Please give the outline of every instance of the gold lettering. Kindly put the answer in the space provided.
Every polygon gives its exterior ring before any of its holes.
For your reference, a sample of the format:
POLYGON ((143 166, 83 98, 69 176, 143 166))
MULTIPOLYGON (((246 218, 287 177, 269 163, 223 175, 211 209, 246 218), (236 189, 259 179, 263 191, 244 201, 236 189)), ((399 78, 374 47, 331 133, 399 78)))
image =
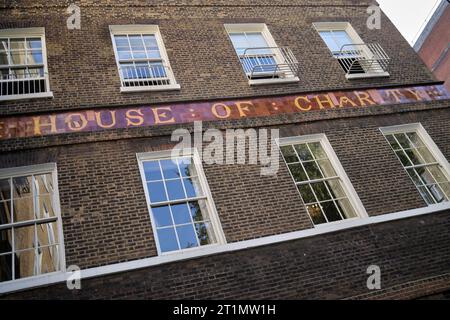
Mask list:
POLYGON ((396 102, 400 103, 401 101, 401 96, 400 98, 401 94, 400 91, 397 89, 394 89, 390 90, 386 90, 386 92, 388 95, 389 96, 394 96, 396 102))
POLYGON ((157 108, 152 108, 152 111, 154 115, 155 120, 155 124, 160 124, 175 123, 175 119, 172 115, 171 117, 171 112, 172 112, 171 107, 161 107, 157 108), (168 116, 166 111, 168 111, 170 115, 170 116, 168 116), (164 118, 166 119, 161 119, 161 117, 164 118), (163 112, 158 112, 161 111, 163 112))
POLYGON ((231 112, 230 107, 222 103, 217 103, 213 105, 211 109, 212 112, 215 117, 221 119, 228 118, 231 114, 231 112), (226 114, 224 115, 220 115, 217 110, 217 107, 223 107, 225 110, 226 114))
POLYGON ((354 93, 358 99, 360 103, 361 106, 366 106, 366 103, 368 103, 368 105, 376 105, 375 101, 373 101, 373 100, 368 92, 360 91, 354 91, 354 93))
POLYGON ((50 122, 45 123, 41 124, 40 121, 40 116, 33 117, 34 125, 34 134, 37 135, 41 135, 41 127, 50 127, 50 132, 53 133, 57 133, 56 124, 56 116, 54 115, 50 115, 49 118, 50 118, 50 122))
POLYGON ((242 102, 236 102, 236 105, 239 112, 240 117, 246 117, 246 114, 242 111, 245 111, 250 112, 249 107, 250 106, 254 107, 253 103, 250 101, 244 101, 242 102), (248 106, 243 106, 246 105, 248 106))
POLYGON ((422 101, 422 98, 419 92, 421 91, 418 90, 406 89, 406 91, 410 92, 415 98, 418 101, 422 101))
POLYGON ((315 98, 318 104, 320 109, 324 109, 325 108, 324 103, 329 105, 331 109, 335 107, 333 102, 328 94, 324 94, 325 100, 321 100, 320 97, 320 95, 315 96, 315 98))
POLYGON ((300 96, 295 99, 295 104, 298 109, 302 111, 307 111, 311 110, 312 107, 311 104, 310 104, 306 107, 303 107, 300 102, 300 100, 303 100, 307 102, 308 103, 311 103, 310 99, 305 96, 300 96))
POLYGON ((3 138, 2 131, 4 128, 4 122, 2 121, 0 121, 0 138, 3 138))
POLYGON ((142 111, 139 109, 131 109, 126 112, 127 127, 128 126, 139 126, 143 124, 144 120, 142 111), (134 115, 131 113, 136 113, 136 115, 134 115), (131 120, 133 120, 138 120, 135 122, 131 120))
POLYGON ((111 123, 107 125, 103 124, 101 117, 102 112, 95 112, 96 121, 99 127, 100 126, 102 128, 111 128, 115 126, 116 124, 116 111, 107 111, 110 113, 111 117, 111 123))
POLYGON ((69 129, 73 131, 78 131, 82 130, 87 126, 88 122, 84 114, 80 113, 74 113, 69 115, 68 115, 65 120, 69 129), (72 118, 74 117, 79 117, 79 120, 82 122, 74 121, 72 118))
POLYGON ((341 98, 340 96, 339 103, 339 107, 341 108, 345 106, 345 105, 349 103, 354 107, 358 106, 357 105, 356 103, 346 96, 342 96, 341 98))

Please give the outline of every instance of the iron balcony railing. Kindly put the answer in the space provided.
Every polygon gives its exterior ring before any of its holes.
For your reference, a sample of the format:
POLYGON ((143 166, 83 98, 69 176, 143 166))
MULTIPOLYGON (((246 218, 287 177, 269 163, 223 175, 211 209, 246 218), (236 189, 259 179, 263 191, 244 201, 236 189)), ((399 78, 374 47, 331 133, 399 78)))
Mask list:
POLYGON ((249 79, 293 78, 298 76, 299 68, 298 62, 290 48, 286 47, 259 47, 257 48, 249 48, 245 49, 243 54, 239 56, 244 71, 249 79))
POLYGON ((347 44, 342 46, 340 51, 335 53, 334 56, 339 59, 339 63, 348 75, 354 74, 371 73, 378 73, 387 72, 390 61, 389 57, 383 49, 378 43, 372 43, 370 44, 347 44))
POLYGON ((121 65, 119 68, 121 79, 122 87, 133 87, 156 86, 168 85, 171 84, 171 72, 170 67, 163 63, 165 62, 161 60, 156 62, 150 62, 138 63, 127 65, 121 65))
POLYGON ((14 95, 21 95, 43 93, 48 91, 48 74, 42 72, 34 73, 36 72, 30 73, 23 70, 25 72, 15 73, 0 74, 0 97, 4 97, 14 95))

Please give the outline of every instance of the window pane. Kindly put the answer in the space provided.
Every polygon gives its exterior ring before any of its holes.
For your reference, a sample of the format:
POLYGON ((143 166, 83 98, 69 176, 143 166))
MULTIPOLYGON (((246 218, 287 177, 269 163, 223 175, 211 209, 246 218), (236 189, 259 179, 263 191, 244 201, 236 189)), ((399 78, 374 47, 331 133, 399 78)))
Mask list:
POLYGON ((170 200, 176 200, 185 198, 185 195, 182 184, 181 179, 177 179, 175 180, 167 180, 166 183, 167 191, 169 199, 170 200))
POLYGON ((27 64, 42 64, 43 62, 43 58, 42 51, 38 50, 34 50, 32 51, 28 51, 27 56, 27 64))
POLYGON ((408 132, 407 135, 416 148, 419 147, 425 147, 424 143, 422 141, 416 132, 408 132))
POLYGON ((151 202, 154 203, 158 202, 167 201, 167 197, 166 196, 164 187, 163 182, 150 182, 148 183, 147 184, 148 190, 151 202))
POLYGON ((190 225, 180 226, 176 227, 177 233, 179 240, 181 249, 191 248, 196 247, 198 246, 196 233, 194 229, 192 224, 188 224, 190 225))
POLYGON ((412 146, 409 141, 405 134, 401 133, 399 134, 395 134, 395 136, 398 142, 401 146, 403 148, 411 148, 412 146))
POLYGON ((324 182, 320 182, 316 183, 310 184, 319 201, 322 201, 331 199, 331 197, 325 186, 324 182))
POLYGON ((299 162, 299 160, 292 146, 290 145, 288 146, 282 146, 280 147, 282 154, 284 158, 287 163, 299 162))
POLYGON ((246 38, 244 33, 230 33, 230 38, 232 42, 235 49, 244 49, 249 47, 249 44, 246 38))
POLYGON ((342 219, 333 201, 331 201, 327 202, 321 203, 323 211, 325 214, 329 222, 337 221, 342 220, 342 219))
MULTIPOLYGON (((118 51, 118 54, 119 60, 127 60, 132 59, 132 56, 131 51, 118 51)), ((126 74, 129 75, 128 73, 126 74)), ((127 71, 129 72, 131 71, 127 71)), ((126 69, 126 66, 125 67, 126 69)))
POLYGON ((447 182, 448 180, 448 179, 442 170, 438 165, 434 166, 431 166, 427 167, 427 168, 432 175, 435 181, 438 182, 447 182))
POLYGON ((169 226, 173 224, 170 214, 169 207, 167 206, 162 206, 160 207, 152 207, 151 210, 153 214, 154 220, 155 218, 156 227, 162 227, 169 226))
POLYGON ((332 31, 333 36, 336 43, 340 51, 342 47, 344 51, 352 50, 356 49, 352 46, 346 46, 349 44, 353 44, 353 41, 345 30, 339 30, 335 31, 332 31))
POLYGON ((182 158, 177 160, 181 173, 182 177, 196 176, 197 174, 196 170, 191 158, 182 158))
POLYGON ((302 144, 300 145, 295 145, 294 147, 298 154, 301 160, 304 161, 313 160, 313 158, 306 144, 302 144))
POLYGON ((207 205, 205 200, 201 200, 197 201, 193 201, 189 202, 189 207, 191 211, 192 219, 195 221, 202 221, 209 220, 209 217, 207 205))
POLYGON ((161 229, 157 230, 159 244, 161 252, 167 252, 177 250, 179 249, 178 246, 174 228, 163 228, 165 229, 161 229))
POLYGON ((389 143, 394 150, 398 150, 401 149, 401 148, 393 136, 394 135, 387 135, 386 137, 389 143))
POLYGON ((321 37, 324 41, 330 50, 330 51, 334 52, 338 52, 340 51, 340 47, 339 46, 334 39, 332 35, 331 31, 320 31, 319 33, 321 37))
POLYGON ((25 51, 11 51, 10 54, 12 60, 12 64, 17 65, 25 65, 26 63, 26 58, 25 51))
POLYGON ((320 143, 318 142, 314 142, 316 143, 309 143, 308 145, 313 154, 316 159, 326 159, 327 157, 327 156, 320 143))
POLYGON ((13 38, 11 39, 10 40, 10 49, 13 50, 25 50, 25 39, 23 38, 13 38))
POLYGON ((197 177, 193 178, 184 178, 183 181, 186 191, 187 196, 188 198, 192 198, 197 196, 201 196, 200 187, 200 185, 197 177))
POLYGON ((15 250, 30 249, 34 248, 35 246, 35 227, 36 226, 32 225, 30 226, 20 227, 14 228, 14 244, 15 250))
POLYGON ((440 186, 442 191, 444 192, 448 199, 449 197, 450 199, 450 182, 445 182, 447 183, 442 183, 438 185, 440 186))
POLYGON ((330 191, 333 198, 341 198, 346 197, 346 195, 339 180, 337 179, 333 179, 335 180, 330 180, 325 182, 327 185, 330 191))
POLYGON ((294 178, 295 181, 298 182, 306 181, 307 179, 307 178, 306 174, 300 163, 296 164, 289 164, 288 166, 291 173, 294 178))
POLYGON ((423 182, 418 175, 417 175, 415 170, 413 169, 407 169, 407 171, 409 175, 415 184, 416 186, 423 185, 423 182))
POLYGON ((15 268, 15 278, 17 279, 31 276, 36 275, 35 268, 36 270, 37 263, 35 255, 35 250, 33 249, 34 250, 30 250, 18 252, 16 254, 17 259, 15 260, 17 264, 15 268))
POLYGON ((0 50, 0 65, 7 65, 9 64, 8 60, 8 56, 6 51, 4 51, 0 50))
POLYGON ((302 197, 303 201, 305 204, 312 203, 317 201, 313 193, 309 184, 305 184, 307 185, 298 185, 298 188, 302 197))
POLYGON ((9 229, 2 229, 4 230, 0 230, 0 254, 10 252, 12 252, 12 231, 9 229))
POLYGON ((124 47, 129 48, 129 44, 128 41, 127 36, 115 36, 114 39, 115 39, 116 47, 124 47))
POLYGON ((430 173, 426 168, 427 167, 421 167, 415 169, 417 173, 421 178, 423 180, 424 184, 433 184, 436 182, 433 177, 430 173))
POLYGON ((353 218, 357 217, 357 215, 353 207, 348 199, 341 199, 336 202, 342 214, 347 218, 353 218))
POLYGON ((11 198, 11 180, 9 179, 1 179, 0 182, 0 201, 3 200, 7 200, 11 198))
POLYGON ((38 241, 41 246, 53 245, 58 244, 58 240, 57 227, 56 221, 52 223, 48 223, 42 224, 37 225, 37 235, 38 241))
POLYGON ((411 149, 409 150, 405 150, 405 152, 409 158, 411 162, 415 165, 423 164, 423 161, 422 161, 420 156, 417 150, 415 149, 411 149))
POLYGON ((266 41, 264 38, 264 37, 261 32, 254 32, 252 33, 246 33, 248 43, 250 48, 255 48, 266 47, 268 46, 266 41))
POLYGON ((158 46, 157 44, 156 37, 153 35, 146 35, 143 37, 145 46, 147 50, 158 50, 158 46))
POLYGON ((334 177, 337 175, 330 161, 328 160, 318 160, 317 162, 325 178, 326 177, 334 177))
POLYGON ((50 193, 53 189, 52 178, 52 176, 47 174, 48 175, 42 174, 44 175, 36 175, 35 178, 35 184, 36 190, 38 194, 46 194, 50 193))
POLYGON ((162 160, 160 161, 163 172, 164 178, 166 179, 179 178, 180 176, 180 172, 179 174, 177 163, 169 159, 167 160, 162 160))
POLYGON ((27 47, 30 49, 38 49, 42 48, 42 42, 40 38, 28 38, 27 41, 27 47))
POLYGON ((6 255, 1 255, 0 258, 0 282, 13 280, 12 279, 12 256, 13 255, 10 254, 6 255))
POLYGON ((140 35, 130 35, 129 38, 129 40, 132 51, 144 51, 144 46, 142 38, 140 35))
POLYGON ((182 224, 191 223, 191 218, 189 209, 187 203, 180 203, 182 204, 171 205, 171 208, 174 221, 175 224, 182 224))
POLYGON ((158 161, 148 161, 143 163, 144 172, 146 180, 147 181, 162 180, 162 176, 158 161))
POLYGON ((315 225, 325 223, 327 222, 325 218, 322 213, 320 206, 317 204, 307 205, 307 210, 312 220, 315 225))
POLYGON ((427 188, 428 187, 418 187, 418 189, 423 198, 428 205, 433 204, 437 203, 436 202, 429 192, 427 188))
POLYGON ((307 162, 303 163, 305 169, 308 176, 310 180, 318 179, 322 179, 323 177, 317 165, 314 161, 310 162, 307 162))
POLYGON ((425 147, 422 147, 418 149, 418 150, 421 155, 426 162, 427 163, 432 163, 436 162, 436 160, 429 150, 425 147))
POLYGON ((439 185, 436 184, 434 185, 427 186, 428 189, 438 204, 439 203, 448 200, 447 198, 439 186, 439 185))
POLYGON ((401 162, 403 166, 412 166, 412 164, 407 157, 405 153, 401 150, 395 152, 397 156, 401 162))
POLYGON ((200 245, 205 245, 209 244, 214 243, 216 242, 211 225, 208 223, 196 223, 195 226, 197 236, 200 243, 200 245))
POLYGON ((24 198, 18 198, 14 199, 13 204, 13 222, 15 222, 26 221, 35 219, 33 198, 31 197, 28 197, 24 198))
POLYGON ((49 246, 51 247, 46 247, 40 248, 40 249, 42 253, 42 264, 40 268, 41 268, 41 274, 52 272, 59 270, 59 259, 55 259, 54 256, 56 255, 57 251, 57 246, 49 246))
POLYGON ((15 198, 24 197, 28 197, 32 196, 31 182, 32 178, 31 176, 27 177, 21 177, 13 178, 13 189, 14 187, 13 193, 13 197, 15 198))

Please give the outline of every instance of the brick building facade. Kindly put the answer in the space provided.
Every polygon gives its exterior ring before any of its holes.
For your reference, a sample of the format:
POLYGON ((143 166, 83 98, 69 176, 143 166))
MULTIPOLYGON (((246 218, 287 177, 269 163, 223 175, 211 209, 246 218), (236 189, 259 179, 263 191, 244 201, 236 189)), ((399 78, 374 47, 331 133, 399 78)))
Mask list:
POLYGON ((450 140, 450 95, 385 16, 381 15, 381 30, 367 28, 368 8, 374 1, 333 0, 229 1, 75 1, 80 11, 80 29, 68 27, 68 17, 77 13, 70 1, 35 1, 11 1, 0 6, 0 27, 2 87, 0 98, 1 268, 0 297, 7 299, 87 299, 180 298, 211 299, 408 299, 446 296, 450 286, 450 140), (175 170, 166 159, 176 143, 170 139, 174 129, 186 129, 195 137, 194 120, 203 120, 202 130, 218 129, 227 142, 226 129, 279 129, 276 149, 266 150, 280 160, 277 174, 261 175, 264 163, 211 164, 194 151, 187 165, 178 161, 175 170), (74 264, 81 269, 81 290, 68 290, 66 281, 74 264), (381 273, 381 288, 367 288, 368 267, 376 265, 381 273), (31 217, 21 219, 19 203, 29 201, 31 217), (178 182, 184 196, 176 196, 178 182))

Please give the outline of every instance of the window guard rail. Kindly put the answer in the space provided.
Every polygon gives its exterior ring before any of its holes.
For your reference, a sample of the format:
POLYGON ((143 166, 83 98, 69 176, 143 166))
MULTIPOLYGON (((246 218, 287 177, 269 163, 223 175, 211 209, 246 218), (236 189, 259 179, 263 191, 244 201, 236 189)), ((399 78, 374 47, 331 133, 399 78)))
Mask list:
POLYGON ((155 86, 159 86, 168 85, 172 83, 171 78, 171 70, 169 66, 163 62, 165 60, 143 60, 141 61, 135 61, 136 64, 124 66, 124 65, 119 66, 119 70, 121 81, 122 87, 136 87, 155 86), (142 64, 139 63, 146 63, 142 64))
POLYGON ((299 64, 291 49, 288 47, 257 47, 255 48, 246 48, 243 54, 239 56, 244 71, 249 79, 272 78, 290 78, 297 77, 299 72, 299 64))
POLYGON ((31 94, 44 93, 48 91, 48 73, 44 72, 31 73, 26 71, 22 74, 0 74, 0 97, 4 97, 14 95, 24 95, 31 94))
POLYGON ((391 60, 379 43, 370 43, 368 44, 362 43, 360 44, 346 44, 341 47, 340 51, 335 53, 334 55, 339 61, 347 75, 358 73, 378 73, 387 72, 390 61, 391 60))

